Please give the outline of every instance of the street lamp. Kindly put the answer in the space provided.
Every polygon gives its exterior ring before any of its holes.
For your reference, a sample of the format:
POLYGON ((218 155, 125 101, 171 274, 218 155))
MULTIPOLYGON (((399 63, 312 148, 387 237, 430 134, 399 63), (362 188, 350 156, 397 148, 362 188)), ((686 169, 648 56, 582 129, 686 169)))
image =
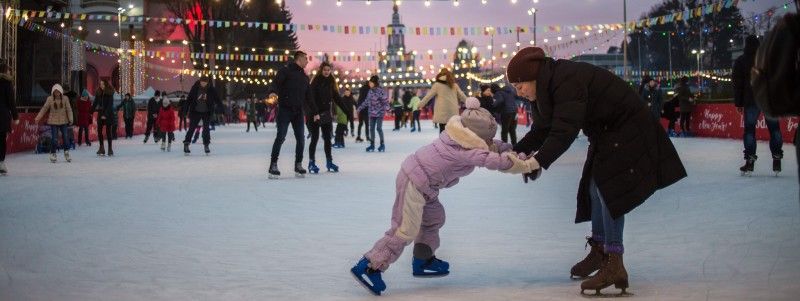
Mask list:
POLYGON ((700 50, 692 49, 692 54, 696 55, 697 65, 697 75, 698 87, 702 88, 701 71, 700 57, 706 52, 702 49, 700 50))
MULTIPOLYGON (((533 16, 533 37, 534 45, 538 44, 537 43, 537 17, 536 19, 537 10, 536 8, 532 8, 528 10, 528 14, 531 16, 533 16)), ((534 1, 535 3, 539 1, 534 1)))

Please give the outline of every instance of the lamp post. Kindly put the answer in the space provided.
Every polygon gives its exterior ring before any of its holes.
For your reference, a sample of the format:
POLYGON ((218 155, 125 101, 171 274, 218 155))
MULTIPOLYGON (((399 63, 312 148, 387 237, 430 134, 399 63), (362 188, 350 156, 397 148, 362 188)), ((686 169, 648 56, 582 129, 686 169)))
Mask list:
POLYGON ((536 8, 532 8, 528 10, 528 14, 532 16, 533 18, 533 36, 534 46, 537 46, 537 16, 537 10, 536 8))
POLYGON ((696 55, 697 67, 697 71, 698 87, 702 87, 701 74, 701 70, 700 57, 706 52, 702 49, 699 50, 693 49, 691 53, 695 55, 696 55))
MULTIPOLYGON (((117 31, 119 41, 119 45, 120 49, 126 49, 123 47, 123 39, 121 31, 121 18, 122 14, 126 12, 126 9, 119 6, 117 10, 118 14, 118 33, 117 31)), ((123 79, 122 72, 123 74, 122 64, 122 60, 126 59, 124 55, 120 52, 120 59, 119 72, 118 87, 120 95, 124 95, 124 91, 122 89, 123 83, 123 79)))

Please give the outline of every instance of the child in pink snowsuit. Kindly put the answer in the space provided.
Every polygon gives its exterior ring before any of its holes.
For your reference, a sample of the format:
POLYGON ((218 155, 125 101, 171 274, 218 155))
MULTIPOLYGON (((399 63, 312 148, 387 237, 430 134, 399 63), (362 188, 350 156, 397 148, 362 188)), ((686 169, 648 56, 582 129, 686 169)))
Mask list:
POLYGON ((438 199, 439 190, 453 186, 458 183, 460 177, 468 175, 478 166, 514 174, 531 172, 531 164, 519 158, 518 154, 511 152, 512 145, 492 138, 496 135, 497 126, 491 113, 481 108, 479 100, 475 98, 469 98, 466 102, 467 109, 459 116, 452 117, 446 125, 445 131, 432 143, 421 148, 404 160, 396 179, 396 197, 392 213, 391 227, 385 234, 351 271, 356 278, 375 295, 380 295, 386 287, 379 274, 397 260, 405 247, 413 241, 415 242, 412 268, 414 277, 429 277, 444 276, 449 273, 449 264, 432 255, 439 246, 439 230, 445 222, 444 208, 438 199))

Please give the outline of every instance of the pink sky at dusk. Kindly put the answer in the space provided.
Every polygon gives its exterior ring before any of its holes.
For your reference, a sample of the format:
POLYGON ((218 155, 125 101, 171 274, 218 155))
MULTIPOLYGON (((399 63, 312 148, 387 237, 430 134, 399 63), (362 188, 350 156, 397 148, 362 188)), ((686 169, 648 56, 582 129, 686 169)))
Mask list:
MULTIPOLYGON (((544 26, 613 23, 623 22, 623 0, 539 0, 537 4, 530 0, 519 0, 513 5, 510 0, 488 0, 488 4, 483 5, 480 0, 461 0, 459 7, 454 7, 451 1, 431 1, 431 7, 425 7, 422 0, 411 1, 407 0, 400 5, 401 20, 407 27, 422 26, 532 26, 533 21, 526 11, 534 6, 537 10, 538 43, 549 37, 551 45, 557 36, 562 36, 566 41, 572 33, 582 36, 583 32, 544 32, 544 26)), ((335 0, 312 0, 312 5, 306 5, 306 0, 285 0, 287 7, 293 14, 293 22, 311 24, 386 26, 391 22, 392 1, 372 1, 371 5, 366 5, 364 1, 344 0, 341 7, 337 6, 335 0)), ((352 51, 361 53, 386 49, 387 37, 379 35, 349 35, 317 32, 299 31, 298 36, 301 49, 308 50, 315 54, 320 51, 348 53, 352 51)), ((444 47, 450 55, 462 37, 478 46, 483 56, 488 56, 489 51, 485 46, 491 44, 488 36, 469 36, 465 37, 449 36, 417 36, 412 33, 406 33, 406 49, 424 52, 430 49, 439 55, 444 47)), ((609 46, 620 45, 623 34, 619 33, 611 43, 603 43, 616 34, 612 34, 554 54, 558 56, 565 56, 598 45, 598 52, 605 52, 609 46)), ((748 0, 740 4, 746 17, 750 12, 760 11, 786 3, 788 0, 748 0)), ((628 0, 628 20, 637 19, 661 0, 628 0)), ((509 53, 515 49, 516 35, 495 36, 494 44, 495 56, 500 50, 509 53), (505 51, 500 47, 503 43, 507 44, 505 51)), ((340 63, 346 68, 376 69, 376 62, 340 63)), ((522 47, 527 46, 532 37, 532 33, 522 33, 520 37, 522 47)), ((416 65, 423 65, 447 63, 441 59, 433 61, 427 60, 419 61, 416 65)))

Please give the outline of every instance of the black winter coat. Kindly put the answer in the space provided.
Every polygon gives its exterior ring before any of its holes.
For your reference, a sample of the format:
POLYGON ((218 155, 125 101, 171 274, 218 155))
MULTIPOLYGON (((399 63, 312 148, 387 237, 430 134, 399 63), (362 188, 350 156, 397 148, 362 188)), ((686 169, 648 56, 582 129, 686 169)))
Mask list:
POLYGON ((342 99, 342 104, 344 107, 343 111, 344 111, 349 121, 350 121, 354 120, 353 115, 353 113, 356 102, 352 95, 350 96, 344 96, 340 99, 342 99))
POLYGON ((751 84, 751 70, 754 64, 756 50, 745 49, 745 53, 736 59, 733 66, 732 75, 732 82, 734 90, 734 96, 735 106, 738 107, 755 106, 755 101, 753 91, 751 84))
POLYGON ((157 101, 155 97, 151 97, 148 101, 147 109, 148 115, 147 115, 149 120, 150 119, 155 120, 158 114, 160 109, 160 105, 158 101, 157 101))
POLYGON ((11 88, 11 81, 4 76, 0 76, 0 133, 6 133, 11 131, 11 121, 15 119, 19 119, 19 115, 17 112, 17 106, 14 102, 14 92, 11 88))
POLYGON ((102 116, 105 116, 107 120, 114 120, 117 111, 115 110, 113 96, 113 91, 109 90, 104 92, 98 89, 95 94, 95 98, 91 110, 98 113, 97 117, 98 119, 102 116))
POLYGON ((612 216, 616 218, 629 212, 641 204, 657 190, 668 186, 686 176, 686 172, 674 147, 662 127, 650 113, 634 90, 618 77, 606 70, 589 64, 569 61, 547 59, 542 62, 537 82, 537 98, 532 107, 534 127, 514 148, 518 152, 532 153, 543 168, 547 168, 568 149, 582 128, 590 143, 577 198, 576 223, 591 220, 591 204, 589 190, 590 179, 595 180, 612 216))
POLYGON ((498 90, 493 92, 495 101, 493 105, 496 111, 502 114, 516 114, 517 110, 516 93, 510 85, 506 85, 498 90))
POLYGON ((331 76, 329 79, 322 78, 322 75, 317 75, 321 77, 313 79, 311 85, 311 89, 313 97, 313 106, 309 106, 309 110, 305 111, 305 115, 310 118, 315 115, 320 115, 320 123, 332 123, 335 112, 332 105, 335 104, 341 109, 346 112, 340 96, 335 86, 335 82, 331 76))
POLYGON ((12 120, 18 119, 19 118, 17 109, 13 98, 14 96, 11 81, 4 76, 0 76, 0 132, 10 132, 12 120))
MULTIPOLYGON (((368 84, 363 84, 359 89, 359 94, 358 99, 356 105, 356 107, 360 107, 362 103, 366 100, 367 95, 370 89, 368 84)), ((359 118, 363 117, 364 119, 368 119, 368 110, 363 110, 359 112, 359 118)))
POLYGON ((314 105, 313 97, 309 79, 304 70, 295 62, 291 62, 280 69, 277 74, 269 91, 278 95, 278 108, 296 111, 315 112, 319 111, 314 105))
MULTIPOLYGON (((206 96, 208 108, 210 114, 220 113, 224 112, 224 106, 220 99, 218 94, 215 88, 209 84, 206 87, 206 96)), ((185 108, 182 108, 187 116, 191 116, 192 114, 196 114, 195 109, 198 103, 198 98, 202 92, 199 82, 192 87, 187 97, 185 108)))

